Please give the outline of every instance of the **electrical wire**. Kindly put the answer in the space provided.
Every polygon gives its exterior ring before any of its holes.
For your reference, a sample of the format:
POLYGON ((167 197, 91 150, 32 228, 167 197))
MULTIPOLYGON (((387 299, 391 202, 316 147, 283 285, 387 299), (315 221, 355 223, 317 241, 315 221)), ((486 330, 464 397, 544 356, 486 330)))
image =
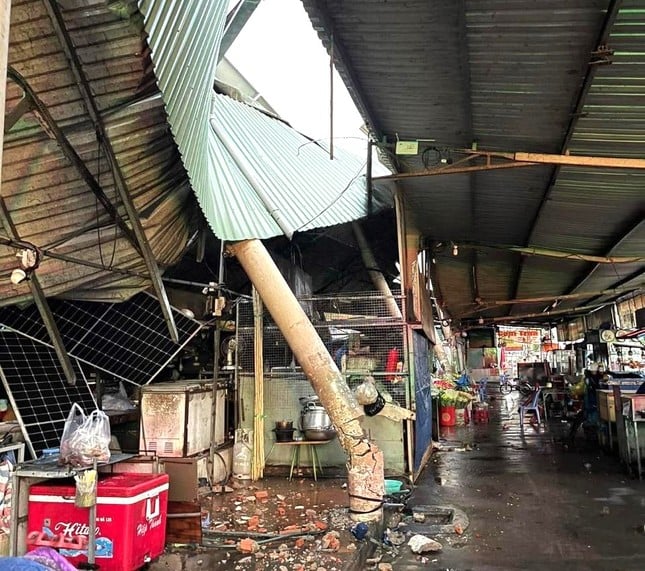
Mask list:
POLYGON ((324 141, 328 141, 333 140, 331 141, 342 140, 358 140, 367 143, 369 139, 360 137, 352 136, 347 136, 345 137, 333 137, 332 139, 328 138, 323 138, 313 139, 306 142, 298 146, 296 156, 300 156, 300 150, 304 147, 313 144, 318 145, 322 149, 326 151, 327 150, 320 146, 320 142, 324 141))
POLYGON ((367 161, 364 161, 355 176, 350 179, 350 180, 340 193, 324 208, 314 216, 298 227, 294 231, 294 233, 299 231, 311 223, 323 214, 333 206, 349 189, 353 184, 362 174, 365 167, 366 167, 367 161))

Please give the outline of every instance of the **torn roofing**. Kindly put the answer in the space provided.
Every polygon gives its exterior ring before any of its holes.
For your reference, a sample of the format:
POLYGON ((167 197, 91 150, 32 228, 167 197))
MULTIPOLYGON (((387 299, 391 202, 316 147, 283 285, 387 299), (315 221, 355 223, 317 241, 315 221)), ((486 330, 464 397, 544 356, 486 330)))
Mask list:
MULTIPOLYGON (((213 230, 220 237, 227 240, 238 240, 252 238, 268 238, 283 234, 289 237, 295 232, 330 226, 359 219, 367 215, 367 192, 365 178, 365 161, 337 148, 332 161, 327 148, 295 131, 287 124, 258 110, 222 95, 214 94, 210 124, 209 155, 212 171, 211 184, 205 192, 197 191, 198 199, 213 230)), ((386 205, 385 198, 379 198, 374 205, 376 210, 386 205)))
POLYGON ((228 4, 228 0, 194 0, 178 2, 168 2, 164 0, 139 0, 139 7, 144 17, 144 27, 147 34, 155 73, 166 109, 171 129, 193 188, 198 193, 209 185, 210 170, 208 166, 208 121, 215 70, 228 4))
MULTIPOLYGON (((223 240, 262 239, 284 234, 289 237, 294 233, 356 220, 367 215, 367 192, 363 173, 365 161, 338 150, 330 161, 328 152, 281 121, 266 115, 253 108, 214 93, 215 67, 228 3, 221 0, 212 2, 168 3, 157 0, 142 0, 140 5, 152 52, 152 59, 171 127, 194 191, 214 233, 223 240)), ((374 204, 375 209, 386 205, 379 201, 374 204)))

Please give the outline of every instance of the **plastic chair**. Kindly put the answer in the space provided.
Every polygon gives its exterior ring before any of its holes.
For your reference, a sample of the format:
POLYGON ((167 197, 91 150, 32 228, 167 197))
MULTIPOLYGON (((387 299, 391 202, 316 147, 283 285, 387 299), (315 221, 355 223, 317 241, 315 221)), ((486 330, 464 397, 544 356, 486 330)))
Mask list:
POLYGON ((539 402, 541 394, 541 388, 536 388, 529 397, 522 402, 518 408, 519 415, 520 421, 520 426, 523 426, 524 422, 525 412, 534 412, 538 424, 541 424, 541 419, 539 407, 539 402))

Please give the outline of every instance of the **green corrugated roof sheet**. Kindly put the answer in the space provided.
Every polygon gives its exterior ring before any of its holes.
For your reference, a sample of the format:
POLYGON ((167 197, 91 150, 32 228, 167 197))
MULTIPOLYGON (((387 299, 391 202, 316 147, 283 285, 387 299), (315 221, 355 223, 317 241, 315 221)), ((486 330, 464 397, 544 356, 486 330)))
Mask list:
MULTIPOLYGON (((221 38, 227 2, 220 0, 187 0, 180 2, 165 2, 161 0, 143 0, 139 6, 144 15, 155 70, 169 117, 171 127, 199 202, 212 229, 219 238, 229 240, 272 237, 282 234, 291 237, 294 232, 329 226, 358 219, 367 214, 367 193, 363 174, 365 160, 337 149, 333 161, 322 146, 301 135, 282 121, 213 91, 215 61, 221 38)), ((375 208, 383 206, 384 202, 377 202, 375 208)))

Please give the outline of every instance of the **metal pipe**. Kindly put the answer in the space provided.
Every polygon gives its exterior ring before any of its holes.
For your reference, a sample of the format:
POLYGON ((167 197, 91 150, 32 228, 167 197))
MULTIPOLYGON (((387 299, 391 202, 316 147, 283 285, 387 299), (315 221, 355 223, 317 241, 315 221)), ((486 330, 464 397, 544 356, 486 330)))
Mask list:
POLYGON ((210 121, 211 127, 226 150, 231 156, 237 166, 248 181, 269 214, 280 228, 286 237, 291 239, 296 230, 289 225, 287 220, 282 216, 280 207, 272 201, 268 194, 264 190, 255 175, 249 167, 243 155, 236 150, 229 142, 217 121, 210 121))
POLYGON ((334 36, 332 31, 330 38, 330 58, 329 62, 330 82, 330 138, 329 151, 330 159, 333 160, 334 156, 334 36))
POLYGON ((350 511, 354 519, 362 521, 376 521, 381 519, 384 488, 383 452, 367 437, 359 421, 363 412, 325 345, 313 326, 265 247, 260 240, 246 240, 228 246, 229 252, 237 257, 284 337, 325 408, 338 432, 338 437, 341 445, 348 455, 348 484, 350 511))
POLYGON ((4 0, 0 6, 0 173, 2 164, 5 121, 7 82, 7 74, 10 30, 11 8, 11 0, 4 0))

